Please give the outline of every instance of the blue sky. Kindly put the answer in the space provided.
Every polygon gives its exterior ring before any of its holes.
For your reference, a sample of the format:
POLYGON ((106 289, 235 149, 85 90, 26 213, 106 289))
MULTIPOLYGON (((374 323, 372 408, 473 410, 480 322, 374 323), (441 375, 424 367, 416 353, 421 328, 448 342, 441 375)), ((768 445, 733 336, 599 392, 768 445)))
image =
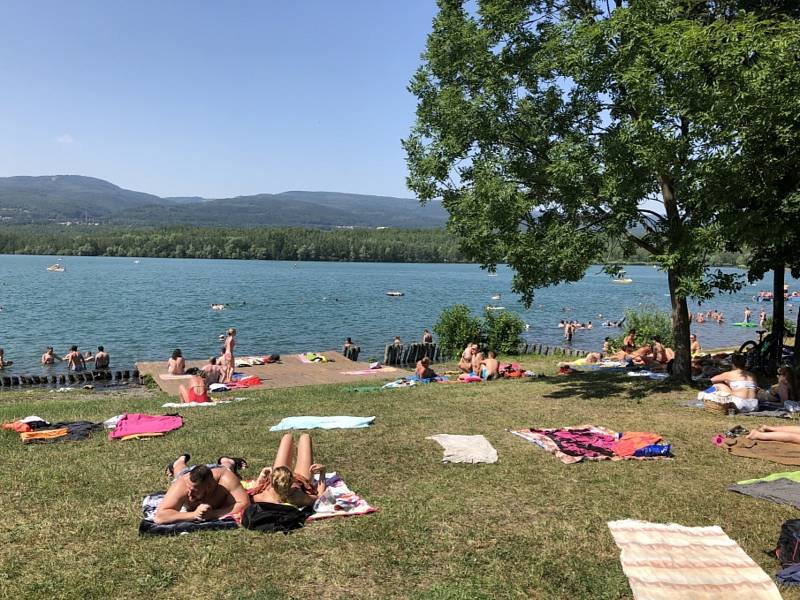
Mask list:
POLYGON ((196 0, 139 0, 130 3, 111 0, 3 0, 0 4, 0 175, 80 174, 104 178, 123 187, 165 196, 192 195, 219 197, 296 189, 340 191, 408 197, 405 162, 400 143, 414 121, 415 98, 405 90, 417 65, 436 9, 434 0, 305 0, 301 2, 196 0))

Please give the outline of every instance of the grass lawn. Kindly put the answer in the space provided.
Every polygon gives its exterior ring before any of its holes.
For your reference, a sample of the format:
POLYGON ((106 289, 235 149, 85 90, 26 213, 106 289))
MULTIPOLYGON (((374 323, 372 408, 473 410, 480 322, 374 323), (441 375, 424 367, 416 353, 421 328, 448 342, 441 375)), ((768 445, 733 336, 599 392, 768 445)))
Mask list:
MULTIPOLYGON (((0 597, 5 598, 456 598, 626 598, 631 593, 606 521, 631 518, 696 526, 717 524, 772 576, 777 561, 764 553, 774 547, 782 521, 797 516, 795 509, 729 492, 724 488, 733 482, 792 468, 733 456, 711 445, 710 437, 738 422, 749 428, 767 420, 722 416, 678 406, 697 392, 619 375, 587 375, 469 385, 433 385, 357 394, 340 385, 251 392, 246 401, 222 407, 184 409, 185 427, 162 438, 112 443, 101 432, 82 442, 24 446, 14 432, 0 432, 0 506, 0 597), (137 536, 141 497, 165 488, 164 465, 184 450, 203 463, 225 453, 248 458, 251 476, 272 460, 281 434, 267 429, 283 417, 302 414, 378 416, 370 429, 314 431, 316 460, 339 472, 350 486, 380 510, 372 515, 317 522, 287 536, 238 530, 164 538, 137 536), (619 430, 657 431, 674 444, 674 461, 608 461, 567 466, 535 446, 505 432, 506 428, 579 425, 589 423, 619 430), (500 453, 495 465, 443 465, 441 447, 424 437, 437 433, 484 434, 500 453)), ((83 393, 64 394, 40 390, 0 394, 0 421, 7 422, 33 413, 50 421, 83 419, 100 421, 124 411, 160 414, 166 398, 150 390, 139 394, 83 393)), ((531 358, 527 365, 552 376, 556 371, 553 360, 531 358)), ((786 592, 785 598, 800 598, 800 592, 786 592)))

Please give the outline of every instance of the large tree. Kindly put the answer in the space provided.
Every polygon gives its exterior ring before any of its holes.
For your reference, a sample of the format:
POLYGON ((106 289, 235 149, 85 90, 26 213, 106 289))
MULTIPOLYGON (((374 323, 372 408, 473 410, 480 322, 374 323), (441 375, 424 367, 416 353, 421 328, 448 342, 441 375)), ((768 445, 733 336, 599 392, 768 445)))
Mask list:
POLYGON ((730 174, 729 151, 736 138, 735 125, 728 123, 721 107, 730 105, 731 88, 724 84, 730 72, 741 69, 763 41, 756 16, 739 12, 735 3, 670 0, 478 0, 472 12, 462 0, 439 0, 439 11, 411 89, 419 99, 416 124, 405 144, 410 172, 409 186, 423 202, 440 196, 450 214, 449 227, 460 236, 465 254, 489 268, 506 261, 515 271, 513 287, 530 304, 535 288, 581 279, 590 264, 599 261, 608 238, 649 252, 668 276, 676 354, 674 375, 687 381, 690 376, 688 297, 707 298, 717 289, 731 289, 733 278, 708 271, 707 255, 726 240, 716 215, 725 199, 712 194, 730 174), (729 45, 729 35, 748 37, 745 53, 740 44, 729 45))

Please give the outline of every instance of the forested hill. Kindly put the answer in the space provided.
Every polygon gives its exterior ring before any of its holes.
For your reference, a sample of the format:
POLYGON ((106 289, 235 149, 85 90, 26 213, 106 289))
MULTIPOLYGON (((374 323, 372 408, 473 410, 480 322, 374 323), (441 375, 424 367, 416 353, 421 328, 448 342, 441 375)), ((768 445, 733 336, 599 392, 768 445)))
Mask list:
POLYGON ((0 178, 0 222, 6 224, 62 223, 66 222, 95 223, 123 226, 142 226, 188 225, 214 227, 297 227, 326 229, 340 227, 440 228, 445 222, 448 215, 438 202, 423 206, 413 199, 343 193, 299 191, 215 199, 195 197, 162 198, 154 195, 124 189, 101 179, 72 175, 0 178))

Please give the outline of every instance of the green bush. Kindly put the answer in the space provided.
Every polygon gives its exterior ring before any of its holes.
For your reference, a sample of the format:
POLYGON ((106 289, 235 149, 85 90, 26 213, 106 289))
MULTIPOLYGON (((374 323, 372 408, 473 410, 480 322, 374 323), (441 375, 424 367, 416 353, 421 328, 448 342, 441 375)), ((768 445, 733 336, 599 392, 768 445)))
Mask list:
POLYGON ((636 329, 636 336, 637 344, 648 343, 655 335, 659 336, 664 346, 674 348, 674 340, 670 313, 660 310, 653 305, 645 305, 636 310, 626 310, 625 315, 623 333, 609 342, 612 350, 620 349, 626 333, 631 329, 636 329))
MULTIPOLYGON (((791 317, 784 320, 784 325, 785 335, 793 337, 796 332, 796 321, 791 317)), ((765 322, 764 329, 771 333, 772 330, 773 321, 772 317, 766 317, 765 322)))
POLYGON ((451 307, 445 308, 440 315, 439 319, 432 329, 438 335, 438 342, 444 356, 452 357, 457 355, 470 343, 477 343, 481 341, 482 327, 481 320, 477 317, 473 316, 467 306, 458 304, 451 307))
POLYGON ((521 335, 525 327, 525 324, 521 317, 515 313, 504 311, 497 315, 494 311, 486 310, 485 313, 484 328, 486 345, 488 350, 492 350, 499 354, 516 354, 522 341, 521 335))

